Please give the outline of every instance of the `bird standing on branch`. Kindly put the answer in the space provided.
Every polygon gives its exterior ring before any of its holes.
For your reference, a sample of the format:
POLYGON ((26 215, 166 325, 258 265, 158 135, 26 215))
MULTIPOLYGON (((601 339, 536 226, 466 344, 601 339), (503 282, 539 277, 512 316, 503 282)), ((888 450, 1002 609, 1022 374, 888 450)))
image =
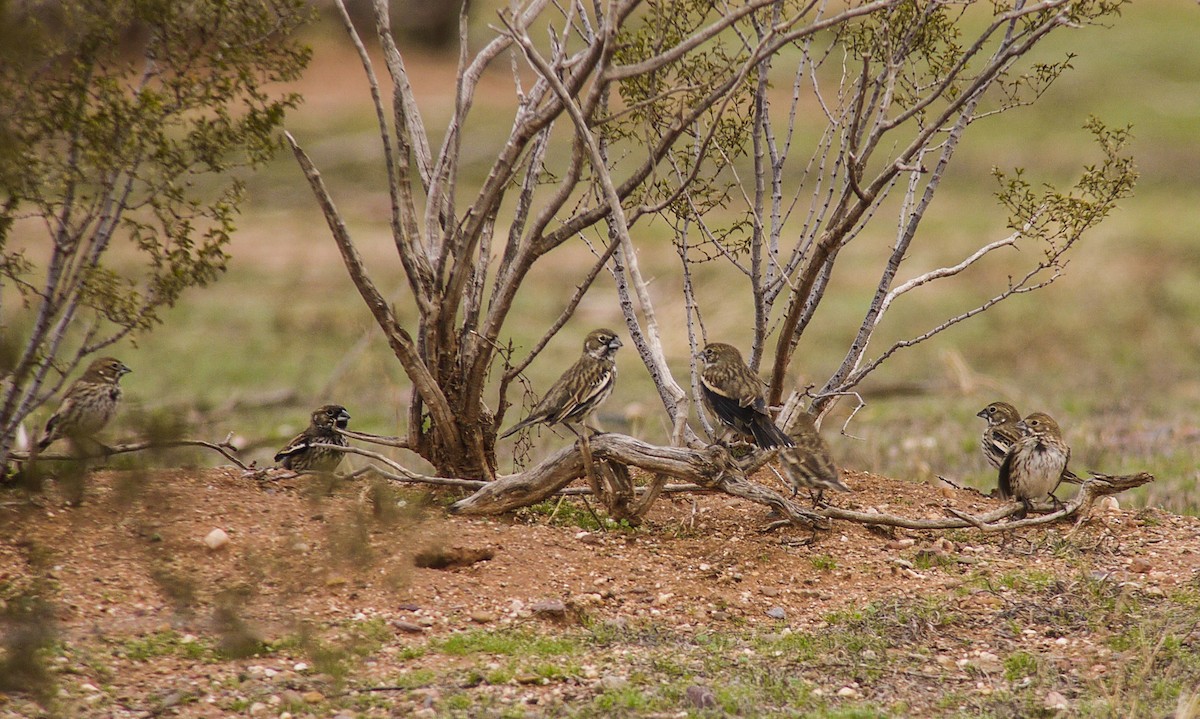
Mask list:
MULTIPOLYGON (((1019 412, 1013 405, 1002 401, 991 402, 976 415, 986 420, 987 424, 981 436, 981 448, 989 464, 998 469, 1003 462, 1011 447, 1025 433, 1018 425, 1021 419, 1019 412)), ((1062 481, 1073 484, 1082 484, 1083 480, 1069 469, 1063 473, 1062 481)))
POLYGON ((66 438, 77 444, 81 440, 90 439, 108 424, 115 414, 122 392, 118 384, 122 376, 132 371, 123 362, 111 357, 101 357, 92 361, 84 372, 70 387, 64 395, 59 407, 49 419, 37 444, 38 451, 46 450, 55 440, 66 438))
MULTIPOLYGON (((526 418, 499 436, 501 440, 527 427, 539 423, 550 425, 562 424, 578 436, 582 436, 573 425, 577 423, 587 427, 586 420, 610 395, 615 384, 617 369, 615 362, 615 353, 623 344, 614 331, 602 328, 590 332, 584 340, 582 355, 550 388, 526 418)), ((599 431, 589 427, 594 433, 599 431)))
POLYGON ((319 408, 312 413, 309 427, 294 438, 274 456, 274 460, 284 468, 295 471, 333 472, 341 463, 344 453, 335 449, 313 446, 317 444, 328 444, 344 447, 348 446, 347 439, 336 430, 346 428, 351 417, 344 407, 334 404, 328 404, 319 408))
POLYGON ((792 439, 775 425, 768 413, 763 396, 761 380, 744 362, 739 351, 731 345, 716 342, 707 344, 697 357, 703 364, 700 377, 703 402, 710 413, 725 427, 744 437, 750 437, 760 448, 794 445, 792 439))
POLYGON ((1060 427, 1048 414, 1036 412, 1017 423, 1024 435, 1013 444, 999 468, 999 493, 1001 498, 1015 498, 1023 503, 1027 512, 1032 500, 1048 496, 1057 503, 1053 494, 1066 472, 1071 450, 1063 439, 1060 427))

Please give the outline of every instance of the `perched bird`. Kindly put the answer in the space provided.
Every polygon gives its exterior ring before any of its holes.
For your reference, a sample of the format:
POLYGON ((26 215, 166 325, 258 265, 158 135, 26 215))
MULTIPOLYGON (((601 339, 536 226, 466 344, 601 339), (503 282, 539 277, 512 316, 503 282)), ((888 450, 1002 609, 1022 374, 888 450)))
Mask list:
POLYGON ((840 480, 838 470, 834 462, 828 445, 819 433, 812 415, 806 412, 800 412, 790 433, 795 446, 786 446, 780 449, 779 458, 787 479, 793 488, 793 496, 802 488, 820 490, 831 489, 841 491, 852 491, 840 480))
POLYGON ((977 413, 977 416, 985 419, 987 423, 981 437, 981 447, 986 459, 993 468, 999 468, 1013 443, 1019 439, 1023 433, 1016 425, 1021 419, 1019 412, 1012 404, 998 400, 989 404, 977 413))
POLYGON ((122 394, 118 382, 124 374, 132 370, 116 358, 102 357, 92 361, 84 372, 67 390, 58 408, 49 419, 37 444, 38 451, 46 450, 55 440, 66 438, 73 441, 93 438, 113 417, 122 394))
POLYGON ((710 413, 725 427, 743 436, 752 438, 755 444, 763 448, 794 445, 792 439, 776 426, 768 413, 762 392, 761 380, 744 362, 739 351, 731 345, 713 342, 707 345, 697 357, 704 364, 700 376, 703 403, 710 413))
POLYGON ((526 418, 499 436, 501 440, 533 424, 544 423, 548 425, 562 424, 579 436, 573 425, 577 423, 587 427, 585 421, 610 395, 615 384, 617 369, 615 362, 615 353, 623 344, 614 331, 602 328, 590 332, 584 340, 582 355, 550 388, 526 418))
MULTIPOLYGON (((976 414, 988 422, 981 436, 981 447, 986 458, 993 467, 999 468, 1013 443, 1025 433, 1017 426, 1021 419, 1019 412, 1012 404, 1001 401, 991 403, 976 414)), ((1073 484, 1081 484, 1083 480, 1069 469, 1063 473, 1062 481, 1073 484)))
POLYGON ((1065 473, 1070 457, 1070 448, 1063 439, 1060 427, 1048 414, 1036 412, 1017 423, 1024 435, 1014 443, 999 468, 999 493, 1001 498, 1013 498, 1021 500, 1027 511, 1032 500, 1048 496, 1055 501, 1053 494, 1065 473))
POLYGON ((341 462, 344 453, 334 449, 311 446, 315 444, 330 444, 344 447, 348 445, 347 439, 336 430, 346 428, 351 417, 344 407, 330 403, 319 408, 312 413, 309 427, 299 434, 275 455, 274 460, 284 468, 295 471, 333 472, 341 462))

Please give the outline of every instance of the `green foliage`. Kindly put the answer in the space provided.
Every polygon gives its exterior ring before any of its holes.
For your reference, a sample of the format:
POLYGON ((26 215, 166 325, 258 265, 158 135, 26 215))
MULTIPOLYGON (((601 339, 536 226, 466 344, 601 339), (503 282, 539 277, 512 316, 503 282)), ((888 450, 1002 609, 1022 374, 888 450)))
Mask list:
POLYGON ((1062 192, 1047 184, 1038 190, 1025 178, 1022 169, 1010 174, 994 168, 993 173, 1000 185, 996 196, 1010 214, 1008 224, 1010 228, 1044 241, 1044 268, 1061 268, 1061 255, 1082 237, 1084 232, 1101 222, 1116 206, 1119 201, 1131 196, 1138 176, 1132 158, 1125 153, 1132 136, 1130 127, 1113 129, 1093 116, 1084 125, 1100 148, 1103 158, 1099 163, 1086 166, 1082 176, 1070 191, 1062 192))
MULTIPOLYGON (((610 141, 625 140, 651 148, 661 144, 668 128, 690 125, 689 130, 668 149, 665 162, 668 171, 644 183, 642 202, 664 205, 663 215, 675 225, 715 211, 727 211, 738 185, 727 172, 736 160, 744 156, 754 113, 744 110, 754 105, 753 94, 759 71, 748 65, 748 48, 731 31, 716 36, 657 71, 633 75, 618 81, 617 90, 623 103, 610 115, 601 119, 599 130, 610 141), (680 186, 689 183, 686 197, 679 193, 680 186), (712 98, 721 96, 726 100, 712 105, 712 98)), ((681 43, 723 14, 723 8, 701 0, 656 0, 648 4, 640 20, 622 27, 615 57, 618 64, 630 65, 649 60, 681 43)), ((710 240, 735 251, 746 248, 745 231, 752 223, 748 215, 723 224, 710 240)), ((739 26, 743 32, 753 32, 748 19, 739 26)))
POLYGON ((5 367, 14 377, 0 401, 0 458, 7 450, 14 424, 41 402, 36 390, 45 377, 41 368, 56 360, 69 368, 81 357, 132 333, 144 331, 162 321, 161 310, 173 306, 188 287, 209 285, 227 268, 228 245, 244 190, 235 173, 260 165, 275 154, 284 113, 300 103, 297 93, 271 93, 272 84, 296 80, 311 55, 292 35, 310 12, 301 0, 285 0, 267 5, 250 0, 186 1, 148 0, 104 2, 30 0, 5 11, 7 35, 21 42, 0 43, 0 183, 0 284, 12 288, 0 303, 19 301, 24 314, 4 317, 27 333, 19 352, 11 352, 5 367), (120 247, 120 261, 109 261, 110 250, 120 247))

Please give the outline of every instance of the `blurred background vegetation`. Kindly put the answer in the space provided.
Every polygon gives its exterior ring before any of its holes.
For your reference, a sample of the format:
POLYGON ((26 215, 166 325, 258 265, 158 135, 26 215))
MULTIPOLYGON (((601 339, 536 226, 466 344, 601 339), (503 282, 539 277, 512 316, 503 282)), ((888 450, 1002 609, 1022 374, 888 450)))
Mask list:
MULTIPOLYGON (((843 402, 825 422, 824 431, 844 466, 918 480, 944 475, 986 489, 995 482, 976 445, 983 422, 973 415, 992 399, 1008 399, 1026 412, 1042 409, 1058 417, 1074 449, 1073 467, 1116 473, 1150 470, 1159 482, 1125 501, 1194 513, 1199 507, 1200 427, 1193 411, 1200 399, 1200 247, 1194 238, 1200 228, 1200 142, 1200 58, 1194 51, 1196 5, 1146 0, 1127 6, 1113 26, 1060 33, 1037 51, 1049 61, 1074 53, 1073 67, 1037 104, 976 125, 967 135, 916 244, 910 273, 957 262, 979 245, 1007 235, 1004 211, 995 203, 992 170, 1025 167, 1027 179, 1069 185, 1096 154, 1082 125, 1091 114, 1114 126, 1132 125, 1140 180, 1135 194, 1075 252, 1065 276, 1047 290, 1012 300, 888 362, 865 386, 866 405, 841 436, 837 435, 854 402, 843 402)), ((191 435, 219 440, 232 430, 261 464, 307 421, 309 410, 329 400, 344 404, 353 416, 351 429, 402 435, 409 385, 349 280, 317 206, 291 156, 283 153, 263 171, 245 178, 250 195, 231 247, 231 268, 214 290, 190 292, 156 331, 113 351, 136 371, 124 381, 127 405, 106 436, 123 437, 149 418, 187 417, 191 435)), ((297 89, 306 99, 286 124, 320 167, 381 289, 404 287, 388 226, 389 207, 376 127, 361 67, 340 27, 327 16, 307 31, 316 56, 297 89)), ((878 239, 850 245, 822 310, 802 340, 793 369, 798 384, 820 383, 837 367, 871 297, 891 227, 884 222, 867 231, 878 239)), ((899 301, 877 341, 882 344, 926 330, 932 321, 968 309, 1004 285, 1012 263, 988 261, 934 289, 899 301)), ((662 240, 642 249, 643 269, 654 284, 669 359, 685 384, 688 362, 677 262, 665 224, 648 223, 633 230, 662 240)), ((513 345, 528 348, 572 292, 586 249, 582 244, 549 256, 532 278, 544 291, 520 296, 513 345)), ((619 355, 620 381, 599 419, 603 427, 660 440, 665 416, 634 350, 619 355)), ((577 356, 583 335, 597 325, 623 329, 611 282, 604 276, 569 325, 526 372, 532 386, 541 391, 577 356)), ((404 55, 434 143, 452 107, 457 55, 409 40, 404 55)), ((469 135, 479 148, 479 161, 463 168, 479 181, 510 118, 512 78, 499 74, 486 78, 469 135)), ((750 323, 748 290, 742 307, 735 291, 719 313, 710 308, 705 319, 710 338, 744 345, 750 323)), ((557 448, 569 440, 544 431, 533 454, 557 448)), ((700 269, 698 282, 729 282, 714 264, 700 269)), ((490 17, 477 6, 474 23, 484 25, 490 17)), ((402 301, 396 313, 412 316, 402 301)))

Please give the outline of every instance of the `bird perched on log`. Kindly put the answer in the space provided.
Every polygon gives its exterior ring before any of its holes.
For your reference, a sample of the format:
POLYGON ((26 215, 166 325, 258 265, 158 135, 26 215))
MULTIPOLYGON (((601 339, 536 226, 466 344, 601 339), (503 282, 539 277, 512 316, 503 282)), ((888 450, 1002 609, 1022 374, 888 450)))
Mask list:
POLYGON ((1014 498, 1021 501, 1027 511, 1032 500, 1048 496, 1057 503, 1053 494, 1066 472, 1070 456, 1070 448, 1064 440, 1059 425, 1046 413, 1034 412, 1016 424, 1023 434, 1021 438, 1014 442, 999 468, 999 493, 1001 498, 1014 498))
POLYGON ((313 446, 317 444, 329 444, 343 447, 348 446, 347 439, 336 430, 346 428, 351 417, 343 405, 329 404, 316 409, 311 415, 310 425, 293 439, 273 457, 284 468, 295 471, 333 472, 341 463, 344 453, 335 449, 313 446))
POLYGON ((585 338, 581 357, 558 378, 526 418, 499 436, 501 440, 529 426, 540 423, 551 425, 562 424, 580 437, 580 432, 573 426, 577 423, 586 427, 586 419, 611 395, 617 375, 615 353, 623 344, 615 332, 609 329, 602 328, 591 331, 585 338))
POLYGON ((802 488, 814 489, 820 491, 827 489, 842 491, 853 491, 842 482, 828 445, 819 432, 812 416, 806 412, 799 412, 790 434, 794 444, 780 449, 779 458, 786 477, 793 488, 793 496, 802 488))
MULTIPOLYGON (((981 448, 989 464, 998 469, 1007 455, 1012 444, 1022 436, 1023 431, 1017 424, 1022 420, 1019 412, 1013 405, 1002 401, 991 402, 976 414, 988 422, 981 436, 981 448)), ((1082 484, 1082 479, 1069 469, 1063 473, 1062 481, 1073 484, 1082 484)))
POLYGON ((754 443, 763 448, 794 445, 792 439, 775 425, 769 414, 763 397, 761 380, 744 362, 739 351, 729 344, 715 342, 707 344, 697 357, 704 364, 700 376, 702 400, 709 412, 724 427, 744 437, 752 438, 754 443))
POLYGON ((101 357, 92 361, 84 372, 70 387, 64 395, 58 408, 49 419, 37 444, 38 451, 46 450, 56 439, 67 438, 74 443, 86 439, 91 440, 114 416, 122 394, 118 381, 132 370, 119 360, 112 357, 101 357))

